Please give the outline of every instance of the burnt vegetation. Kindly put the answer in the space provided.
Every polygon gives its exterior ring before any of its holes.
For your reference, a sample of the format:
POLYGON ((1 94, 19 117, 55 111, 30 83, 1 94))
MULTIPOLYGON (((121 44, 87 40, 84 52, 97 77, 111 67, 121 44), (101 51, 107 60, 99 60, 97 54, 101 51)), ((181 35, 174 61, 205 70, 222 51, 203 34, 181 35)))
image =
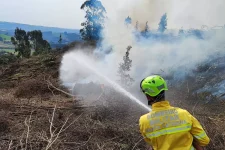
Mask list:
MULTIPOLYGON (((106 86, 104 92, 99 88, 95 88, 97 93, 101 95, 94 99, 94 104, 89 107, 81 105, 79 97, 72 97, 60 91, 70 92, 60 86, 58 79, 58 69, 62 54, 61 52, 44 55, 34 56, 28 59, 19 60, 15 63, 10 63, 1 67, 0 90, 1 97, 0 102, 0 149, 31 149, 35 150, 50 149, 62 150, 60 149, 94 150, 99 149, 110 150, 115 149, 132 150, 145 150, 147 146, 139 132, 138 121, 140 116, 146 112, 141 108, 132 102, 126 97, 106 86)), ((211 142, 207 149, 214 150, 223 149, 225 144, 225 136, 224 127, 225 115, 223 110, 225 103, 221 100, 210 99, 213 103, 205 103, 204 99, 209 95, 207 94, 192 94, 194 90, 198 88, 196 84, 190 84, 198 81, 201 86, 206 81, 216 83, 224 79, 222 76, 213 78, 204 72, 214 71, 222 68, 214 67, 209 64, 200 66, 193 71, 204 79, 197 81, 199 78, 188 77, 179 88, 171 86, 167 96, 171 101, 172 105, 184 108, 190 111, 195 117, 199 119, 211 139, 211 142)), ((99 86, 92 83, 93 88, 99 86)))

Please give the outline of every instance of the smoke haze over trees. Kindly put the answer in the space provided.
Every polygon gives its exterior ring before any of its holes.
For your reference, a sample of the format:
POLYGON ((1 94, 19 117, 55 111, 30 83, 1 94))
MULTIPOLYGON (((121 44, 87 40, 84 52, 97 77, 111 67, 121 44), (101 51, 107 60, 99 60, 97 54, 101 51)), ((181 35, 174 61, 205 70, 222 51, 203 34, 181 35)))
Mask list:
POLYGON ((159 32, 163 33, 167 28, 167 14, 164 14, 161 18, 158 29, 159 32))
POLYGON ((131 86, 134 81, 134 79, 130 76, 129 71, 131 70, 132 66, 132 61, 129 57, 130 51, 132 48, 133 47, 129 46, 128 45, 127 50, 125 54, 125 56, 123 56, 123 62, 119 64, 118 74, 119 78, 119 83, 124 87, 127 89, 131 86))
POLYGON ((86 21, 87 22, 82 23, 83 29, 80 30, 80 33, 83 40, 94 40, 96 41, 100 39, 101 37, 101 32, 104 27, 104 23, 106 10, 105 9, 101 2, 98 0, 87 0, 82 4, 81 9, 83 9, 86 13, 86 17, 85 15, 86 21))

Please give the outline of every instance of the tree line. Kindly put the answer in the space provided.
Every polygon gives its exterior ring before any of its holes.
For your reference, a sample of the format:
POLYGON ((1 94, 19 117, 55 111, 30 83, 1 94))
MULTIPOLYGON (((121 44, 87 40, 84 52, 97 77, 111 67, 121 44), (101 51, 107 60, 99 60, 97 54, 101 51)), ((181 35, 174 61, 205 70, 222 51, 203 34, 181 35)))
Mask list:
MULTIPOLYGON (((158 30, 157 28, 158 33, 159 33, 163 34, 167 29, 167 14, 165 13, 161 18, 159 23, 158 26, 158 30)), ((147 38, 149 35, 148 35, 150 31, 149 24, 148 26, 148 22, 147 20, 144 30, 140 31, 142 36, 147 38)), ((132 24, 132 19, 129 15, 125 20, 125 25, 128 26, 131 24, 132 24)), ((135 27, 136 31, 140 30, 139 29, 139 25, 137 20, 135 27)))
POLYGON ((16 27, 14 37, 11 37, 11 41, 12 43, 15 47, 15 52, 17 53, 17 57, 22 58, 29 58, 31 55, 32 50, 34 51, 33 54, 34 55, 42 54, 44 53, 48 53, 51 49, 51 47, 49 43, 45 40, 44 41, 42 33, 40 30, 36 30, 27 32, 24 30, 17 28, 16 27))

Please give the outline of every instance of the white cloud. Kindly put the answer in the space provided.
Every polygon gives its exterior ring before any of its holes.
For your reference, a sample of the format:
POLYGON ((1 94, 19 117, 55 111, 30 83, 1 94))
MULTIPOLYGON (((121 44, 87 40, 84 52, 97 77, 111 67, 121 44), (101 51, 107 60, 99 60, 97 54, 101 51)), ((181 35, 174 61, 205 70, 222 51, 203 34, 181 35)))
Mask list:
POLYGON ((80 28, 80 25, 83 20, 84 16, 84 12, 80 9, 81 3, 82 5, 83 0, 0 0, 1 9, 0 10, 0 20, 2 21, 6 21, 24 23, 32 24, 37 25, 54 26, 58 27, 75 28, 80 28))
MULTIPOLYGON (((199 28, 203 25, 213 26, 218 25, 225 25, 225 1, 223 0, 101 0, 106 9, 108 13, 109 18, 114 19, 119 16, 122 20, 129 15, 133 18, 134 22, 139 21, 142 26, 148 21, 151 28, 156 28, 160 18, 164 12, 168 12, 168 28, 182 28, 180 27, 188 28, 194 27, 195 28, 199 28)), ((72 28, 80 28, 80 24, 84 19, 84 12, 79 8, 84 1, 85 0, 0 0, 1 9, 0 10, 0 20, 3 21, 19 22, 39 25, 54 26, 72 28)))

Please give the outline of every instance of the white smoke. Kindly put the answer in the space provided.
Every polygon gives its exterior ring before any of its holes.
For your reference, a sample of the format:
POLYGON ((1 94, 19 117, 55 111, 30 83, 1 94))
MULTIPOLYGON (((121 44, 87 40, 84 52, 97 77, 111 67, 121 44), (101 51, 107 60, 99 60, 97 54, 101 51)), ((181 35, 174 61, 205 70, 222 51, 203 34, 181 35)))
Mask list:
POLYGON ((192 28, 201 28, 202 25, 206 25, 210 27, 217 26, 217 25, 222 26, 225 24, 225 16, 224 18, 225 10, 225 1, 223 0, 164 0, 122 0, 124 1, 119 0, 115 0, 111 1, 107 0, 102 0, 102 2, 106 8, 109 18, 113 19, 117 18, 117 21, 120 22, 125 18, 129 16, 132 18, 134 24, 138 21, 142 28, 145 24, 147 20, 151 28, 153 29, 157 28, 161 16, 166 12, 168 16, 168 27, 171 29, 178 29, 182 27, 187 29, 192 28))
POLYGON ((215 25, 225 23, 225 17, 220 14, 225 10, 219 9, 219 15, 216 11, 221 5, 225 6, 223 0, 217 0, 213 1, 207 0, 198 0, 198 2, 191 0, 180 1, 176 0, 167 1, 163 0, 127 0, 121 1, 117 0, 113 1, 103 0, 103 4, 106 6, 110 5, 115 7, 106 7, 108 18, 105 24, 105 28, 103 32, 104 38, 102 43, 103 49, 102 53, 97 48, 96 53, 100 53, 104 55, 104 59, 97 59, 92 56, 87 56, 79 52, 72 52, 65 54, 60 70, 60 78, 63 83, 74 82, 78 82, 84 80, 92 80, 100 82, 104 82, 80 64, 76 64, 73 57, 78 55, 88 62, 100 72, 115 81, 118 80, 117 72, 119 65, 125 54, 127 46, 132 46, 130 53, 130 57, 132 60, 132 69, 130 74, 138 84, 144 77, 153 74, 168 74, 174 71, 177 77, 182 77, 187 73, 194 69, 196 65, 208 59, 212 55, 217 55, 224 54, 225 50, 225 30, 219 30, 219 32, 212 32, 211 38, 206 40, 202 40, 195 38, 185 38, 177 42, 170 43, 156 42, 152 42, 146 39, 137 40, 134 35, 134 24, 128 27, 124 23, 125 17, 130 16, 133 20, 141 22, 139 23, 144 25, 147 20, 151 28, 156 28, 161 16, 166 12, 168 15, 168 28, 176 28, 177 30, 181 27, 199 27, 202 25, 215 25), (112 46, 113 51, 109 54, 105 55, 104 50, 110 46, 112 46), (203 7, 206 9, 201 9, 203 7))

